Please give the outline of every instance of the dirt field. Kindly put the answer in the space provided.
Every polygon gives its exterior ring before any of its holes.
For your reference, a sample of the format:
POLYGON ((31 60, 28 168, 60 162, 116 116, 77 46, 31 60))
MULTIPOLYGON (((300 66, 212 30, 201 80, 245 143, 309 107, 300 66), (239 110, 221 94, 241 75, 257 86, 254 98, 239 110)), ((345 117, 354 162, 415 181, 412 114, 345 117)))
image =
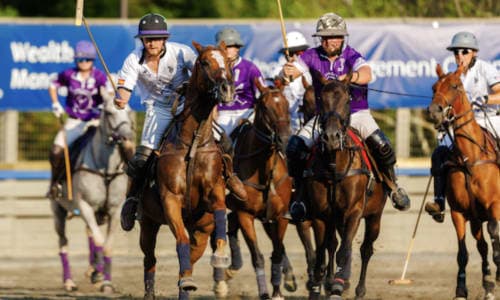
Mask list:
MULTIPOLYGON (((137 227, 130 233, 118 232, 115 241, 115 253, 113 261, 113 282, 117 292, 106 297, 96 291, 84 274, 87 267, 86 241, 83 222, 77 218, 70 221, 67 230, 70 241, 70 258, 73 276, 79 286, 79 291, 72 293, 63 292, 61 281, 61 269, 58 256, 57 242, 51 218, 0 218, 0 299, 54 299, 141 298, 143 294, 142 255, 139 248, 137 227)), ((448 214, 444 224, 438 225, 423 215, 406 277, 415 281, 409 286, 390 286, 388 280, 400 278, 414 225, 418 214, 426 179, 408 179, 406 184, 411 185, 413 205, 409 212, 398 212, 388 205, 384 214, 381 235, 375 245, 375 253, 369 266, 366 299, 450 299, 454 297, 456 272, 456 237, 448 214)), ((172 234, 165 226, 160 232, 157 248, 157 264, 156 291, 160 299, 176 299, 178 266, 172 234)), ((286 299, 307 299, 305 285, 306 279, 304 254, 293 225, 289 226, 285 242, 300 288, 294 293, 285 292, 286 299)), ((245 266, 230 284, 230 299, 255 299, 257 294, 255 277, 246 245, 241 240, 245 266)), ((481 299, 483 294, 481 286, 480 261, 472 237, 468 236, 468 246, 470 257, 467 276, 469 289, 469 299, 481 299)), ((194 266, 194 278, 199 286, 199 290, 191 294, 193 299, 213 299, 211 270, 209 266, 209 253, 194 266)), ((345 298, 353 298, 360 267, 359 251, 355 250, 353 264, 352 286, 345 298)), ((271 244, 259 233, 261 247, 266 258, 266 270, 269 280, 271 244)), ((359 249, 363 229, 359 231, 354 248, 359 249)))

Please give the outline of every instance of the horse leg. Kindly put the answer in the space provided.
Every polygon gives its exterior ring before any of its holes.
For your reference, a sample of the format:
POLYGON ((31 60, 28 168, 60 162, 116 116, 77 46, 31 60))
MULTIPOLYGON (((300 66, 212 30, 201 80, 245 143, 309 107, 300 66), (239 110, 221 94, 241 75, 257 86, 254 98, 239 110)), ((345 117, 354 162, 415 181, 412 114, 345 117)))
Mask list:
POLYGON ((460 213, 455 211, 451 211, 451 215, 454 226, 456 231, 458 243, 457 263, 458 263, 457 285, 456 290, 456 299, 466 299, 468 294, 466 283, 466 266, 468 262, 468 254, 465 241, 466 226, 465 228, 466 221, 465 217, 460 213))
POLYGON ((225 274, 228 280, 233 278, 241 267, 242 267, 243 263, 241 252, 240 243, 239 245, 238 235, 239 223, 237 213, 232 212, 227 215, 228 221, 228 231, 227 233, 229 241, 229 245, 231 254, 231 265, 226 269, 225 274))
POLYGON ((487 258, 488 254, 488 246, 484 238, 482 227, 482 222, 479 220, 473 220, 470 225, 472 234, 476 240, 476 245, 481 257, 482 261, 482 274, 483 276, 482 281, 483 287, 485 291, 485 295, 484 299, 494 299, 494 294, 495 282, 491 276, 491 272, 487 258))
POLYGON ((306 221, 302 222, 298 222, 296 225, 297 232, 300 239, 305 250, 305 252, 307 267, 308 280, 306 284, 306 288, 310 291, 312 286, 312 282, 314 266, 316 258, 315 253, 312 242, 311 230, 310 229, 312 225, 312 221, 306 221))
POLYGON ((90 278, 93 272, 95 271, 94 266, 96 258, 95 247, 96 247, 94 239, 92 235, 92 233, 89 227, 87 225, 86 230, 88 240, 89 254, 89 265, 86 271, 85 272, 85 276, 89 278, 90 278))
POLYGON ((362 244, 360 248, 361 258, 362 262, 360 274, 359 281, 355 291, 356 293, 356 299, 363 299, 366 293, 365 279, 366 281, 367 270, 368 264, 370 259, 373 254, 373 245, 374 241, 378 238, 380 230, 381 213, 376 215, 372 215, 365 218, 365 230, 364 239, 362 244))
POLYGON ((103 256, 104 264, 104 281, 101 286, 101 291, 108 294, 114 292, 114 287, 112 283, 112 277, 111 273, 112 265, 112 253, 114 237, 114 233, 118 225, 119 220, 120 216, 120 212, 117 208, 110 210, 111 217, 110 217, 107 225, 106 238, 104 243, 103 250, 104 258, 103 256))
POLYGON ((499 230, 498 221, 496 220, 490 220, 487 224, 487 229, 491 239, 492 247, 492 252, 493 260, 497 268, 496 273, 496 281, 500 283, 500 247, 499 230))
POLYGON ((188 291, 196 291, 197 286, 192 277, 192 270, 190 248, 190 243, 182 217, 182 200, 183 196, 173 194, 167 191, 167 195, 162 197, 164 200, 163 206, 165 211, 165 219, 169 221, 169 227, 176 240, 176 248, 179 264, 179 280, 178 284, 179 288, 188 291))
POLYGON ((268 236, 272 242, 273 248, 271 259, 271 283, 273 287, 272 299, 282 299, 283 297, 280 289, 282 273, 282 264, 285 257, 285 251, 283 243, 284 233, 286 229, 288 222, 283 219, 279 219, 278 222, 272 223, 264 223, 264 228, 268 236))
POLYGON ((95 245, 95 262, 94 267, 95 271, 91 274, 91 283, 100 285, 104 279, 104 257, 103 248, 105 240, 104 236, 101 231, 96 221, 93 208, 85 201, 81 199, 76 199, 73 201, 77 201, 82 217, 90 230, 94 239, 95 245))
POLYGON ((55 230, 58 236, 59 249, 59 254, 63 271, 62 277, 64 289, 69 292, 77 290, 77 286, 74 282, 72 278, 70 265, 67 250, 68 240, 65 234, 65 228, 67 211, 60 205, 55 200, 51 200, 51 209, 53 213, 54 217, 54 224, 55 230))
POLYGON ((337 267, 333 283, 331 287, 331 294, 341 296, 343 292, 348 288, 347 284, 349 281, 351 275, 352 253, 352 242, 357 231, 361 219, 362 211, 361 209, 354 208, 350 213, 346 215, 346 221, 344 226, 340 229, 341 243, 336 259, 337 267))
POLYGON ((242 230, 242 232, 252 257, 252 264, 254 268, 256 275, 257 282, 259 294, 260 299, 270 299, 269 294, 266 283, 265 274, 265 263, 264 258, 258 246, 256 234, 254 224, 254 217, 246 212, 238 211, 239 222, 242 230))
POLYGON ((286 290, 290 292, 294 292, 296 291, 298 287, 296 279, 296 276, 294 275, 293 268, 288 257, 286 253, 286 250, 284 250, 283 257, 281 265, 282 265, 282 271, 285 277, 284 280, 284 286, 286 290))
POLYGON ((140 247, 144 255, 143 263, 144 271, 144 286, 145 292, 144 299, 150 300, 155 298, 155 276, 156 262, 155 251, 157 236, 160 226, 160 224, 156 223, 151 219, 145 215, 144 215, 140 222, 140 247))

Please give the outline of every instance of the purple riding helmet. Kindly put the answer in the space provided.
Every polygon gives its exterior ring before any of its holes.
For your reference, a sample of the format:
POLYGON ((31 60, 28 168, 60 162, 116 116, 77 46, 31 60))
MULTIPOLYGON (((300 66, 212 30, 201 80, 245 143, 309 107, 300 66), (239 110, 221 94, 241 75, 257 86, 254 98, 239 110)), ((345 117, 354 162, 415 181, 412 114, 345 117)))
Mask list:
POLYGON ((96 54, 97 56, 96 50, 94 46, 90 41, 86 40, 81 40, 76 44, 75 49, 75 59, 77 58, 96 59, 96 54))

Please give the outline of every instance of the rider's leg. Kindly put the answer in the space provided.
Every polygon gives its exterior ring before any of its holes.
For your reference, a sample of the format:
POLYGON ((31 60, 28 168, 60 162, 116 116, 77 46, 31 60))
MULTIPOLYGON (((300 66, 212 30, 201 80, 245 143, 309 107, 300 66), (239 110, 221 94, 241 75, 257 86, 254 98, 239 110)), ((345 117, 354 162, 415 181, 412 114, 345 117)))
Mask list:
POLYGON ((54 199, 59 196, 57 195, 62 192, 58 187, 59 181, 64 177, 65 171, 64 148, 58 145, 54 144, 49 154, 49 159, 51 167, 51 178, 50 182, 49 191, 47 194, 48 198, 54 199))
POLYGON ((395 208, 399 210, 407 210, 410 206, 410 200, 405 190, 397 185, 397 180, 394 168, 396 161, 395 153, 388 139, 380 129, 378 129, 367 137, 365 141, 376 162, 379 169, 383 174, 386 187, 391 191, 390 197, 395 208))
POLYGON ((126 171, 129 176, 129 182, 127 194, 127 198, 123 206, 121 213, 121 225, 123 230, 130 231, 134 226, 136 217, 137 207, 140 200, 138 195, 143 185, 145 176, 146 163, 153 150, 153 149, 141 145, 137 147, 134 157, 128 163, 126 171))
POLYGON ((292 195, 289 208, 290 214, 294 221, 302 221, 306 215, 306 207, 301 197, 302 191, 303 175, 306 165, 307 159, 309 154, 309 150, 306 144, 302 138, 296 135, 292 135, 289 140, 286 151, 288 170, 289 174, 294 180, 294 185, 295 191, 292 195))
POLYGON ((248 197, 247 193, 242 182, 233 171, 233 149, 232 144, 228 136, 224 132, 220 133, 219 131, 220 137, 219 142, 218 142, 223 153, 222 157, 224 166, 224 175, 226 183, 226 186, 235 198, 241 201, 247 201, 248 197))
POLYGON ((442 223, 444 220, 445 198, 446 180, 446 172, 444 164, 450 152, 448 146, 438 146, 434 151, 432 155, 431 164, 431 173, 434 178, 434 203, 430 202, 426 203, 425 209, 433 218, 437 222, 442 223))

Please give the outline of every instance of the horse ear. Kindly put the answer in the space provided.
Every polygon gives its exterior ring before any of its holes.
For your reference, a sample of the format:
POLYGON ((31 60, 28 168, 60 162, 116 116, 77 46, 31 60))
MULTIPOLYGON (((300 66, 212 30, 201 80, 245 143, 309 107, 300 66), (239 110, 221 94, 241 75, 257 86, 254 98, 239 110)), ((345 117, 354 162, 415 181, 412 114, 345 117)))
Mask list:
POLYGON ((329 81, 330 80, 328 80, 318 71, 317 70, 313 70, 314 75, 317 77, 322 86, 326 85, 329 81))
POLYGON ((464 70, 464 66, 461 64, 460 64, 455 72, 455 75, 460 76, 463 72, 464 70))
POLYGON ((192 44, 194 46, 198 53, 199 55, 202 52, 203 46, 195 41, 193 39, 192 44))
POLYGON ((444 77, 443 76, 445 75, 442 68, 440 64, 437 64, 436 68, 436 72, 438 76, 438 78, 444 77))
POLYGON ((223 41, 221 41, 218 46, 221 50, 226 51, 227 46, 225 42, 223 41))
POLYGON ((256 87, 259 91, 262 95, 263 94, 269 90, 269 88, 263 84, 262 80, 261 82, 261 77, 259 77, 254 79, 254 83, 256 87))

